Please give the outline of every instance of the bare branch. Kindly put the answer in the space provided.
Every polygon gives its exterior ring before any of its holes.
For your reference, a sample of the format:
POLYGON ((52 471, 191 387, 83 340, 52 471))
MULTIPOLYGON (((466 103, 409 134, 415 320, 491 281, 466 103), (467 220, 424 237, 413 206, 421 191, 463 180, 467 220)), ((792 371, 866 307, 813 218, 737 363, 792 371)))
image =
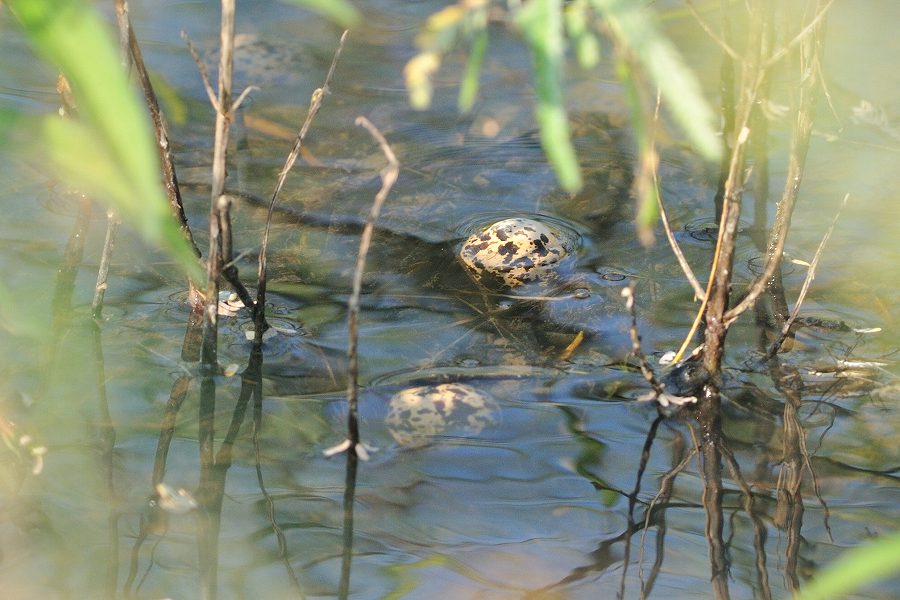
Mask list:
POLYGON ((232 104, 230 110, 232 114, 235 113, 246 98, 251 92, 260 90, 258 86, 252 86, 252 85, 245 88, 238 97, 232 104))
POLYGON ((388 165, 381 171, 382 187, 376 195, 363 230, 352 280, 352 290, 348 305, 348 328, 349 332, 348 351, 349 364, 348 373, 348 402, 349 406, 348 425, 348 437, 352 444, 353 451, 357 453, 357 447, 360 443, 357 412, 358 400, 358 375, 359 371, 358 352, 358 328, 362 280, 367 255, 372 238, 375 224, 384 202, 399 174, 399 164, 394 153, 379 130, 362 115, 356 118, 356 124, 365 128, 377 142, 388 161, 388 165))
POLYGON ((256 305, 258 309, 255 327, 257 339, 261 336, 263 327, 265 298, 267 279, 267 252, 269 236, 275 203, 289 173, 301 152, 302 146, 310 126, 329 91, 331 82, 349 31, 345 30, 341 36, 324 83, 322 87, 316 89, 312 95, 307 115, 297 135, 293 146, 280 173, 268 207, 266 223, 263 234, 258 263, 258 284, 256 305))
MULTIPOLYGON (((653 184, 655 188, 655 193, 660 214, 660 218, 668 241, 672 250, 688 281, 694 289, 695 299, 701 299, 705 296, 704 291, 697 280, 678 243, 672 231, 661 195, 659 183, 658 163, 652 173, 653 184)), ((661 93, 657 91, 656 107, 654 113, 654 131, 659 119, 661 100, 661 93)))
POLYGON ((724 39, 715 32, 703 18, 698 11, 691 0, 685 0, 688 7, 698 24, 711 39, 731 58, 736 61, 740 61, 741 57, 724 39))
MULTIPOLYGON (((232 118, 230 111, 233 63, 235 13, 235 0, 222 0, 220 32, 220 60, 217 98, 211 100, 216 110, 216 119, 213 151, 209 222, 209 248, 207 264, 207 284, 201 359, 203 368, 209 371, 217 367, 217 335, 219 278, 222 273, 223 263, 231 262, 230 217, 230 200, 225 193, 226 164, 229 126, 232 118)), ((198 67, 201 71, 207 91, 212 92, 208 80, 203 74, 205 70, 198 60, 198 67)))
POLYGON ((821 7, 813 19, 793 38, 781 48, 770 56, 763 68, 769 68, 786 56, 794 47, 804 40, 804 38, 812 33, 822 22, 827 12, 835 0, 828 0, 827 4, 823 7, 821 7))
POLYGON ((199 54, 190 40, 186 32, 182 30, 181 37, 186 43, 189 51, 196 64, 209 100, 217 113, 220 112, 220 106, 214 90, 210 82, 207 66, 202 58, 199 54))
MULTIPOLYGON (((723 319, 726 327, 730 326, 742 313, 749 309, 764 290, 780 265, 792 214, 798 196, 811 136, 816 96, 816 89, 820 81, 817 75, 821 72, 817 67, 821 61, 821 45, 818 32, 814 39, 809 41, 812 47, 809 57, 802 57, 800 67, 801 79, 795 124, 792 136, 787 176, 783 193, 776 210, 775 220, 770 233, 767 251, 767 261, 762 273, 754 281, 741 301, 725 312, 723 319)), ((824 25, 815 19, 816 24, 824 25)))
POLYGON ((621 294, 625 298, 626 306, 631 317, 631 324, 629 328, 629 332, 632 345, 632 354, 638 359, 641 372, 645 379, 651 386, 655 393, 657 398, 664 394, 664 386, 656 377, 652 369, 648 363, 641 347, 641 340, 637 326, 636 310, 634 304, 634 294, 635 284, 632 280, 627 287, 623 288, 621 294))
POLYGON ((791 328, 799 313, 806 296, 809 288, 815 276, 816 269, 823 250, 833 231, 836 225, 841 212, 849 200, 850 195, 849 193, 844 196, 841 204, 830 225, 823 237, 808 268, 807 274, 804 281, 794 307, 789 317, 784 324, 779 338, 771 345, 767 354, 768 358, 774 356, 786 338, 791 328))

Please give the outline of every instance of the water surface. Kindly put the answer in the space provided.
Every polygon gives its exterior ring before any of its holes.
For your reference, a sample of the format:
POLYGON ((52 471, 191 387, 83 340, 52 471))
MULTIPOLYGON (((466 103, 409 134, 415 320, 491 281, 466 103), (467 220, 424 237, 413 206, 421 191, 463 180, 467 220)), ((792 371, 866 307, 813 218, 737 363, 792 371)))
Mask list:
MULTIPOLYGON (((712 584, 703 473, 691 452, 700 429, 691 416, 658 421, 655 406, 637 400, 647 387, 629 359, 628 316, 619 293, 633 279, 644 347, 653 358, 680 345, 697 306, 660 232, 656 246, 644 250, 635 239, 630 188, 634 149, 622 96, 609 67, 570 73, 573 134, 586 177, 585 190, 571 198, 559 190, 541 151, 534 124, 527 52, 512 34, 496 26, 474 113, 458 116, 454 100, 462 58, 455 54, 438 76, 433 110, 417 113, 407 106, 401 73, 417 27, 441 2, 360 1, 367 25, 351 34, 328 99, 308 138, 308 158, 294 167, 275 217, 268 312, 282 333, 265 344, 261 367, 262 403, 241 401, 242 376, 216 378, 216 404, 203 402, 196 365, 180 360, 188 313, 183 283, 173 265, 140 244, 126 227, 117 246, 103 320, 95 325, 88 316, 104 223, 102 209, 94 207, 71 288, 58 274, 80 205, 37 164, 24 164, 9 147, 0 163, 7 213, 0 226, 0 272, 27 316, 50 332, 42 342, 12 334, 2 336, 2 416, 16 425, 2 477, 0 588, 10 597, 271 598, 336 596, 346 547, 346 457, 322 454, 345 437, 346 305, 359 235, 385 159, 354 119, 363 114, 384 131, 403 167, 380 221, 365 276, 360 337, 363 438, 377 449, 356 473, 350 592, 356 598, 471 598, 724 597, 785 597, 844 550, 898 528, 896 318, 897 129, 896 38, 883 25, 900 17, 892 2, 871 3, 864 11, 836 5, 828 25, 826 61, 834 111, 823 102, 788 250, 792 258, 809 261, 845 193, 852 195, 826 250, 802 314, 809 319, 775 371, 758 362, 760 329, 750 313, 729 333, 722 423, 722 554, 727 560, 726 590, 712 584), (514 216, 545 218, 564 224, 581 238, 575 267, 559 285, 500 295, 478 288, 454 256, 471 224, 514 216), (466 382, 496 399, 496 422, 477 433, 449 429, 423 446, 401 447, 384 422, 391 396, 407 386, 466 382), (150 502, 159 481, 195 495, 201 508, 181 514, 161 511, 150 502), (29 448, 46 446, 42 473, 33 476, 29 448), (836 377, 840 360, 871 363, 836 377), (560 356, 580 331, 585 340, 566 360, 560 356), (800 439, 810 459, 793 454, 800 439)), ((313 92, 323 81, 340 32, 318 19, 281 3, 242 2, 237 85, 260 85, 234 129, 229 188, 235 195, 236 245, 242 273, 252 288, 265 204, 313 92)), ((178 94, 187 116, 170 131, 191 223, 204 249, 213 118, 196 70, 177 33, 184 28, 213 61, 218 17, 210 3, 172 1, 131 8, 149 68, 178 94)), ((676 129, 663 149, 662 186, 678 239, 698 274, 705 270, 713 244, 703 227, 712 222, 715 171, 680 146, 676 129)), ((9 24, 4 28, 0 99, 35 113, 55 110, 52 71, 38 68, 9 24)), ((219 360, 243 372, 249 363, 246 314, 223 322, 219 360)), ((759 255, 748 215, 735 266, 738 287, 749 281, 759 255)), ((773 195, 781 193, 787 122, 773 122, 773 195)), ((672 11, 664 23, 677 41, 702 38, 691 16, 672 11)), ((696 68, 716 72, 718 53, 697 43, 684 45, 696 68)), ((804 280, 805 266, 787 265, 783 276, 790 303, 804 280)), ((867 590, 867 597, 892 597, 890 583, 867 590)))

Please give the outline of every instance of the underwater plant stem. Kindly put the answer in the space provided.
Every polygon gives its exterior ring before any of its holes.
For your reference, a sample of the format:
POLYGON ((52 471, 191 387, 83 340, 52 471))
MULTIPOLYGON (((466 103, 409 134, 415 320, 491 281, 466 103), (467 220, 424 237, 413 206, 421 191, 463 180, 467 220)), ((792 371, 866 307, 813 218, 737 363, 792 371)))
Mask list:
POLYGON ((348 438, 350 442, 350 452, 356 454, 356 448, 360 441, 357 412, 358 408, 358 380, 359 370, 358 347, 360 301, 362 281, 367 255, 373 235, 374 227, 384 202, 399 175, 399 164, 393 151, 380 131, 366 117, 360 116, 356 118, 356 124, 365 128, 376 141, 387 159, 388 165, 381 171, 382 185, 373 202, 362 234, 352 279, 352 289, 348 304, 348 357, 349 361, 348 374, 348 438))

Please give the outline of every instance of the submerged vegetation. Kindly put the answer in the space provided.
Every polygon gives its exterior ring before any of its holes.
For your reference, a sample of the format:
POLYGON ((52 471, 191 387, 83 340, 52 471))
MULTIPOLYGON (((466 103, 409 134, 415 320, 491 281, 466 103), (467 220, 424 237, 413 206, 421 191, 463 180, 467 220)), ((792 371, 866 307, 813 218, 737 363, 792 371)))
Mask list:
MULTIPOLYGON (((823 77, 825 32, 832 1, 813 0, 782 6, 769 0, 697 8, 688 0, 685 5, 721 53, 720 81, 702 81, 663 30, 658 13, 643 3, 600 0, 458 1, 426 17, 403 73, 411 106, 426 111, 435 100, 435 80, 463 52, 457 103, 461 114, 475 110, 478 98, 492 93, 479 85, 498 28, 513 32, 530 55, 539 142, 562 190, 571 198, 586 186, 567 107, 567 70, 612 65, 630 118, 629 137, 634 146, 631 185, 635 237, 648 248, 661 228, 695 302, 684 306, 695 314, 680 347, 658 359, 643 344, 638 285, 624 287, 620 306, 631 345, 617 369, 644 377, 642 399, 655 401, 659 415, 647 432, 633 490, 617 490, 592 474, 585 475, 597 490, 618 493, 629 501, 620 597, 625 597, 631 540, 654 526, 665 529, 659 508, 670 500, 675 481, 696 455, 703 484, 702 502, 713 597, 729 598, 729 544, 723 498, 734 493, 754 535, 759 597, 773 598, 766 565, 765 528, 758 502, 773 502, 776 526, 788 533, 782 568, 787 591, 818 599, 889 574, 898 565, 896 537, 856 550, 804 592, 805 573, 799 564, 804 502, 811 492, 820 502, 827 530, 828 516, 800 417, 805 392, 796 366, 780 356, 792 348, 804 299, 835 223, 826 231, 791 310, 783 277, 783 256, 800 192, 818 104, 831 99, 823 77), (746 370, 770 381, 779 396, 782 444, 772 496, 761 494, 744 476, 723 429, 729 381, 723 374, 729 329, 746 313, 760 324, 756 350, 746 370), (669 222, 659 158, 682 136, 707 171, 718 170, 712 195, 694 201, 714 219, 715 245, 706 264, 690 265, 669 222), (650 501, 639 500, 641 481, 663 423, 687 430, 675 436, 681 449, 650 501), (762 259, 752 281, 743 290, 734 277, 738 238, 746 228, 762 259), (786 163, 777 165, 768 125, 772 111, 782 111, 791 124, 786 163), (771 91, 775 77, 789 91, 789 106, 780 106, 771 91), (773 202, 771 173, 785 173, 781 193, 773 202), (718 116, 702 90, 719 89, 718 116), (752 197, 752 223, 748 223, 744 196, 752 197), (717 27, 706 20, 718 14, 717 27)), ((283 525, 276 521, 273 497, 264 488, 260 464, 265 342, 282 333, 267 314, 268 239, 280 193, 318 113, 328 99, 348 33, 340 37, 327 76, 310 98, 309 110, 269 196, 265 226, 253 252, 259 263, 252 287, 237 269, 229 175, 229 132, 252 89, 234 90, 232 76, 236 25, 234 0, 222 0, 218 79, 211 82, 203 56, 187 41, 216 118, 211 165, 208 235, 188 227, 168 134, 124 1, 114 1, 119 46, 101 14, 86 3, 60 0, 6 0, 5 4, 35 48, 59 73, 60 114, 36 117, 5 110, 0 117, 7 140, 24 140, 31 157, 48 156, 58 178, 83 197, 80 220, 86 222, 93 198, 109 209, 107 266, 120 220, 174 259, 184 276, 189 315, 181 359, 191 367, 175 381, 167 400, 152 473, 153 507, 158 513, 197 513, 202 596, 217 595, 217 547, 226 477, 245 415, 252 414, 253 450, 268 517, 294 590, 302 597, 306 584, 288 559, 283 525), (195 493, 170 488, 164 479, 175 423, 192 381, 199 382, 200 483, 195 493), (239 368, 220 363, 221 323, 241 308, 251 312, 251 346, 231 421, 224 435, 214 427, 219 381, 239 368), (236 296, 224 303, 219 286, 230 287, 236 296), (201 253, 194 235, 210 243, 201 253)), ((499 281, 478 291, 486 300, 495 294, 508 304, 486 304, 486 318, 503 338, 502 314, 531 311, 554 292, 537 286, 517 297, 515 287, 543 282, 564 258, 576 254, 575 233, 556 245, 559 230, 523 216, 502 220, 471 235, 463 244, 461 261, 478 285, 485 271, 499 281)), ((352 274, 347 303, 347 439, 324 451, 329 457, 346 451, 339 597, 349 597, 358 463, 374 452, 359 414, 359 332, 366 261, 382 208, 401 172, 389 137, 362 115, 357 120, 380 153, 379 187, 364 225, 355 259, 344 257, 352 274)), ((392 396, 388 420, 396 440, 412 438, 419 447, 453 428, 475 436, 499 418, 495 399, 464 383, 453 381, 403 389, 392 396), (448 402, 446 388, 461 397, 448 402)), ((359 11, 346 1, 293 1, 344 27, 367 27, 359 11)), ((14 295, 0 282, 2 328, 15 336, 42 337, 40 324, 21 320, 14 295)), ((9 448, 38 471, 47 449, 22 436, 0 414, 0 433, 9 448)), ((591 324, 576 322, 551 359, 528 367, 557 367, 576 354, 591 324)), ((82 260, 78 244, 72 241, 58 281, 62 287, 82 260)), ((102 262, 92 316, 98 318, 109 282, 102 262)), ((157 525, 142 520, 136 539, 135 556, 157 525)), ((587 575, 584 568, 544 591, 551 593, 587 575)), ((646 582, 641 571, 641 598, 650 594, 660 564, 646 582)), ((136 577, 133 568, 123 588, 131 594, 136 577)), ((823 329, 846 327, 843 323, 819 323, 823 329)), ((580 436, 579 417, 567 416, 580 436)), ((597 440, 579 440, 587 448, 597 440)))

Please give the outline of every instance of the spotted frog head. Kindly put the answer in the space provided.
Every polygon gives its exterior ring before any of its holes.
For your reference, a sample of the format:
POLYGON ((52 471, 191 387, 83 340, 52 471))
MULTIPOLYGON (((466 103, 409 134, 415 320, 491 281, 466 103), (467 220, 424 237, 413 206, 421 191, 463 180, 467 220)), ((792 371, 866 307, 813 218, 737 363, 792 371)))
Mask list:
POLYGON ((526 218, 509 218, 494 223, 471 235, 463 242, 459 252, 459 258, 476 281, 483 284, 498 284, 510 288, 537 281, 545 281, 556 276, 560 264, 575 251, 577 244, 577 235, 537 220, 526 218))

